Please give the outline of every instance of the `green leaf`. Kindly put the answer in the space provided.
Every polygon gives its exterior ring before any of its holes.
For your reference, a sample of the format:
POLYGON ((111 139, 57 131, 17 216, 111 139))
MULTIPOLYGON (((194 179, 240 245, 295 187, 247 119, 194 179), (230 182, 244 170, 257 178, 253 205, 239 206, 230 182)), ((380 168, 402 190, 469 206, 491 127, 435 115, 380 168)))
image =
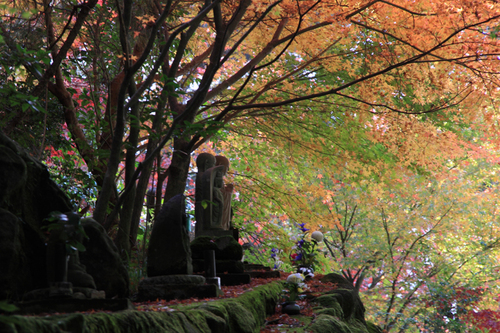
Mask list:
POLYGON ((76 241, 70 243, 70 247, 75 250, 78 250, 80 252, 85 252, 86 250, 85 246, 81 243, 76 241))
POLYGON ((1 302, 0 300, 0 310, 7 312, 13 312, 18 310, 20 309, 16 306, 12 304, 7 303, 7 301, 6 300, 2 300, 1 302))

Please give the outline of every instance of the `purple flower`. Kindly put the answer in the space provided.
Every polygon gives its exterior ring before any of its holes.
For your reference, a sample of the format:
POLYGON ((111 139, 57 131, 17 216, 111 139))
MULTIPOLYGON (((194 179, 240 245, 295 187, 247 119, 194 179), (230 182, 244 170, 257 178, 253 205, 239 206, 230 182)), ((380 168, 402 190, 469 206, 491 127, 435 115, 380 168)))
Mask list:
POLYGON ((299 229, 303 232, 305 232, 309 230, 310 229, 308 229, 304 227, 305 225, 305 223, 299 223, 298 226, 299 224, 299 229))
POLYGON ((302 248, 303 245, 305 241, 306 240, 302 239, 297 242, 297 246, 300 248, 302 248))
POLYGON ((295 257, 294 260, 297 261, 301 260, 302 258, 302 253, 298 253, 295 257))

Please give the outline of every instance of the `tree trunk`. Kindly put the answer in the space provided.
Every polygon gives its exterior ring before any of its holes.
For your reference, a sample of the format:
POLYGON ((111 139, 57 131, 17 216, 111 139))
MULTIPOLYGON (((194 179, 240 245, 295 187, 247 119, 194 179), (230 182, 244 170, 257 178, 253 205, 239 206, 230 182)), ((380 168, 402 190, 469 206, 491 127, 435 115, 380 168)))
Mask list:
MULTIPOLYGON (((137 234, 145 198, 151 174, 153 169, 154 159, 148 159, 149 156, 152 155, 159 142, 159 139, 155 139, 150 135, 147 146, 146 158, 143 164, 143 170, 139 178, 136 190, 136 196, 133 205, 132 218, 130 228, 130 237, 131 245, 134 246, 137 239, 137 234)), ((160 101, 156 110, 152 126, 154 131, 157 133, 161 133, 162 127, 162 121, 166 106, 166 97, 168 93, 165 89, 162 93, 160 101)))

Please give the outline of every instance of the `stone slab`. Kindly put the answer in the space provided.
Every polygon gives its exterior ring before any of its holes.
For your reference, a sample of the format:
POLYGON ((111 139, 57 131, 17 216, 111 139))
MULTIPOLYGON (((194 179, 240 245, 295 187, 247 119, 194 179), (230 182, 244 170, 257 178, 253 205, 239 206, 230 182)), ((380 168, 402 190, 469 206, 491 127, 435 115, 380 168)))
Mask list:
POLYGON ((152 301, 158 299, 168 300, 177 299, 186 299, 195 297, 198 298, 210 298, 219 296, 220 291, 217 286, 213 284, 195 285, 179 285, 181 284, 173 285, 164 284, 162 285, 159 284, 155 285, 139 285, 136 301, 152 301))
POLYGON ((250 271, 245 273, 249 274, 252 278, 277 278, 281 277, 280 271, 250 271))
POLYGON ((218 277, 220 277, 222 287, 223 286, 232 286, 236 285, 249 284, 251 280, 251 278, 249 274, 245 273, 236 273, 234 274, 217 274, 218 277))
POLYGON ((269 271, 272 269, 270 267, 259 264, 245 264, 244 266, 246 271, 252 271, 256 270, 258 271, 262 270, 269 271))
MULTIPOLYGON (((244 273, 245 271, 244 265, 241 261, 231 260, 216 260, 216 272, 223 273, 244 273)), ((192 264, 193 262, 193 271, 198 273, 205 271, 205 261, 201 259, 193 259, 192 264)))
POLYGON ((166 275, 162 276, 149 277, 144 279, 140 281, 140 286, 151 285, 201 285, 205 284, 206 280, 204 276, 198 275, 166 275))

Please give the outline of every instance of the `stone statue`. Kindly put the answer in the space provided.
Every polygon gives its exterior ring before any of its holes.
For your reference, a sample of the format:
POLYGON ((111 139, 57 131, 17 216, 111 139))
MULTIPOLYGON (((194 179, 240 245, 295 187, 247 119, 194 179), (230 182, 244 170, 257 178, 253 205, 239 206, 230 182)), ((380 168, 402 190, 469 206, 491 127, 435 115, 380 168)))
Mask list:
POLYGON ((204 227, 203 218, 203 208, 202 201, 203 203, 202 177, 203 173, 210 168, 214 167, 216 162, 215 158, 212 154, 208 153, 202 153, 197 156, 196 163, 198 170, 195 182, 195 218, 196 220, 195 233, 198 234, 202 231, 204 227))
MULTIPOLYGON (((233 191, 233 184, 224 184, 222 191, 223 201, 224 199, 222 218, 222 228, 225 230, 231 230, 232 210, 231 206, 233 191)), ((229 168, 229 161, 226 157, 222 156, 216 156, 216 166, 221 165, 225 167, 224 172, 224 176, 227 175, 229 168)))
POLYGON ((201 201, 203 216, 203 230, 218 229, 222 229, 222 219, 224 200, 222 193, 224 166, 215 166, 204 172, 202 176, 202 203, 201 201))
POLYGON ((185 211, 185 198, 182 194, 178 194, 163 205, 154 223, 149 243, 147 262, 147 271, 148 277, 183 274, 192 275, 192 265, 191 252, 189 244, 189 238, 186 226, 187 217, 185 211))
POLYGON ((230 235, 233 231, 231 223, 232 214, 231 205, 233 190, 233 184, 228 184, 224 185, 224 177, 227 173, 229 169, 229 160, 223 156, 216 156, 206 153, 201 153, 196 160, 198 171, 196 178, 195 197, 196 237, 203 235, 216 235, 220 236, 224 234, 230 235))
POLYGON ((57 213, 53 214, 49 219, 56 221, 48 226, 50 234, 47 244, 47 277, 51 290, 51 296, 72 295, 71 287, 78 287, 96 289, 95 283, 91 275, 86 272, 85 266, 80 263, 79 254, 79 250, 85 250, 82 244, 85 234, 80 222, 80 216, 74 212, 70 212, 65 214, 57 213))

